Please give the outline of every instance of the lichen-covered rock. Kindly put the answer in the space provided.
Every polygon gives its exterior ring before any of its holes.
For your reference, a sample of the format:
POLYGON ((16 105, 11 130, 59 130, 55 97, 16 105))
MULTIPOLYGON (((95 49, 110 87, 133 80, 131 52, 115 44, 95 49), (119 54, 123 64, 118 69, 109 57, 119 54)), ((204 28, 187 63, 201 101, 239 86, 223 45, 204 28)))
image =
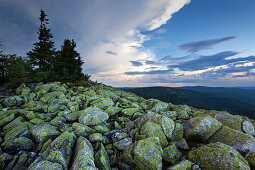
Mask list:
POLYGON ((72 126, 74 128, 74 132, 77 137, 83 136, 84 137, 89 136, 91 134, 96 132, 97 131, 87 126, 80 123, 73 123, 72 126))
POLYGON ((35 145, 32 140, 29 139, 25 137, 18 137, 17 139, 5 141, 1 146, 5 149, 3 150, 12 151, 27 150, 33 149, 35 146, 35 145))
POLYGON ((227 170, 232 169, 249 170, 250 168, 248 162, 241 156, 239 152, 238 152, 233 148, 227 145, 218 142, 216 143, 211 143, 204 146, 198 148, 188 153, 188 159, 197 164, 202 168, 207 169, 222 169, 222 170, 226 169, 227 170))
POLYGON ((123 109, 122 112, 123 116, 130 117, 132 117, 135 112, 139 111, 139 109, 137 108, 126 108, 128 109, 123 109))
POLYGON ((13 97, 6 98, 2 103, 4 107, 7 107, 20 106, 23 104, 24 104, 25 100, 19 96, 11 96, 13 97))
POLYGON ((6 131, 15 127, 23 123, 21 122, 24 122, 24 118, 20 116, 18 117, 11 122, 5 126, 3 127, 3 131, 6 131))
POLYGON ((222 124, 218 121, 210 116, 202 116, 200 117, 194 117, 187 121, 184 125, 184 130, 185 138, 188 140, 193 141, 205 141, 210 137, 217 131, 221 128, 222 124))
POLYGON ((109 116, 113 116, 117 114, 117 113, 121 111, 122 110, 118 107, 114 106, 109 106, 105 111, 109 116))
POLYGON ((91 102, 90 105, 91 106, 97 107, 104 110, 108 108, 109 106, 113 106, 114 104, 114 102, 109 98, 100 98, 98 99, 97 99, 91 102))
POLYGON ((140 133, 146 136, 147 137, 158 137, 161 145, 163 147, 167 146, 168 142, 166 137, 164 133, 161 128, 161 126, 153 122, 148 121, 148 122, 145 123, 141 129, 140 133))
POLYGON ((53 149, 59 149, 67 147, 68 145, 72 147, 73 147, 75 143, 76 137, 73 132, 69 132, 67 131, 63 133, 59 136, 50 144, 50 148, 53 149))
POLYGON ((183 137, 184 132, 183 127, 180 123, 176 123, 175 126, 175 128, 172 134, 172 140, 177 141, 181 140, 183 137))
POLYGON ((94 133, 90 135, 89 136, 89 140, 91 143, 102 142, 100 143, 105 143, 106 141, 104 137, 101 133, 94 133))
POLYGON ((216 119, 221 122, 224 126, 228 126, 229 128, 237 130, 241 132, 242 132, 242 123, 243 121, 241 117, 236 115, 232 115, 228 113, 219 113, 215 115, 215 119, 216 119))
POLYGON ((85 138, 83 137, 79 137, 76 143, 75 152, 74 160, 72 166, 71 165, 71 170, 95 170, 97 169, 94 163, 94 153, 93 148, 89 141, 85 138))
POLYGON ((152 107, 151 111, 156 112, 158 112, 167 111, 168 109, 169 104, 164 102, 160 102, 162 101, 158 102, 153 106, 153 109, 152 107))
POLYGON ((162 116, 160 123, 161 127, 163 130, 166 137, 170 139, 172 138, 172 134, 174 130, 175 124, 173 120, 165 116, 162 116))
POLYGON ((254 152, 255 150, 255 138, 254 138, 251 136, 236 130, 230 128, 226 126, 222 126, 222 128, 213 135, 209 140, 210 143, 219 142, 226 144, 233 147, 234 148, 240 152, 244 154, 249 152, 250 151, 254 152))
POLYGON ((30 170, 61 170, 63 169, 61 165, 57 163, 53 163, 49 161, 42 161, 37 163, 31 167, 27 168, 30 170))
POLYGON ((163 149, 163 159, 166 161, 171 163, 172 164, 176 163, 178 160, 182 155, 182 154, 177 148, 175 144, 176 143, 171 142, 170 145, 163 149))
POLYGON ((14 139, 18 137, 22 134, 27 130, 28 130, 27 124, 24 123, 20 124, 20 125, 13 128, 12 130, 8 131, 4 137, 5 142, 6 141, 14 139))
POLYGON ((181 140, 175 141, 174 142, 176 145, 177 146, 182 149, 187 150, 189 149, 189 147, 185 139, 183 137, 181 140))
POLYGON ((110 164, 109 158, 107 153, 103 145, 104 144, 101 144, 100 149, 95 155, 95 160, 96 166, 100 169, 109 170, 111 169, 110 164))
POLYGON ((79 123, 81 123, 85 125, 91 125, 89 126, 98 125, 108 120, 109 118, 108 114, 103 111, 100 109, 96 107, 89 107, 82 111, 82 112, 79 117, 79 123))
POLYGON ((160 147, 160 142, 158 137, 152 137, 142 140, 138 141, 138 143, 136 147, 134 149, 134 159, 137 166, 138 167, 141 169, 156 169, 161 170, 162 168, 162 156, 163 152, 161 146, 160 147))
POLYGON ((255 134, 255 132, 254 127, 252 123, 248 121, 244 121, 242 124, 242 129, 246 134, 254 136, 255 134))
POLYGON ((173 166, 168 168, 167 170, 185 170, 192 169, 192 168, 194 164, 195 163, 188 161, 190 160, 182 160, 181 162, 176 165, 173 166))
POLYGON ((118 141, 113 144, 113 147, 120 151, 124 151, 124 149, 128 146, 132 144, 132 139, 129 137, 127 137, 118 141))
POLYGON ((34 138, 37 143, 42 142, 47 140, 51 138, 53 138, 61 134, 59 131, 57 131, 55 127, 47 123, 42 123, 44 124, 39 124, 34 126, 31 130, 32 137, 34 138))
POLYGON ((60 164, 64 170, 67 170, 68 168, 68 164, 61 151, 54 151, 50 152, 46 159, 48 161, 60 164))
POLYGON ((110 131, 110 130, 107 124, 106 123, 102 123, 102 124, 97 125, 93 127, 93 129, 100 133, 105 133, 109 131, 110 131))
POLYGON ((255 152, 251 151, 247 153, 245 157, 245 158, 249 164, 251 168, 251 169, 255 169, 255 152))
POLYGON ((81 113, 81 111, 77 111, 79 112, 66 112, 68 113, 63 116, 69 121, 74 122, 78 120, 79 116, 81 113))

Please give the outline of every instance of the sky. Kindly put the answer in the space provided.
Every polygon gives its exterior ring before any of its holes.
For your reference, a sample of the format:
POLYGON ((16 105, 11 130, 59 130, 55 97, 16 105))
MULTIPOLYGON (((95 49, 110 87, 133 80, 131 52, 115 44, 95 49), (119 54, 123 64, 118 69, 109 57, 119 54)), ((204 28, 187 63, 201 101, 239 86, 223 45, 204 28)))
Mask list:
POLYGON ((3 52, 7 54, 16 54, 26 57, 26 53, 33 48, 33 43, 37 42, 37 34, 39 22, 40 9, 44 10, 48 16, 50 24, 48 26, 51 30, 56 49, 61 49, 64 39, 74 39, 77 44, 77 50, 81 55, 84 62, 83 72, 91 75, 91 79, 109 85, 120 87, 167 86, 171 87, 182 86, 210 86, 214 87, 251 86, 255 86, 255 0, 249 0, 133 0, 124 1, 116 0, 78 0, 74 1, 64 0, 46 0, 42 1, 28 0, 0 0, 0 40, 3 52))

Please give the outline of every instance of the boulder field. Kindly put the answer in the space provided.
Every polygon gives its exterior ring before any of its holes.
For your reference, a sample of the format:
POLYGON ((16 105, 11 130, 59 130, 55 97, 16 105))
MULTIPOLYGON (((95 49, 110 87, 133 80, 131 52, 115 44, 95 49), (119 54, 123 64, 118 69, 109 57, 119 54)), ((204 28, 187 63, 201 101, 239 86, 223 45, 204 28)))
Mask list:
POLYGON ((255 132, 254 127, 255 121, 247 117, 236 115, 221 111, 197 109, 186 105, 176 105, 153 99, 145 99, 134 94, 115 88, 101 84, 85 87, 76 87, 71 84, 62 84, 58 82, 43 84, 21 85, 12 96, 2 98, 0 102, 0 169, 28 170, 78 170, 82 169, 87 170, 118 170, 138 169, 145 170, 149 169, 156 170, 164 169, 171 170, 198 170, 203 169, 208 170, 223 169, 244 170, 255 169, 255 132))

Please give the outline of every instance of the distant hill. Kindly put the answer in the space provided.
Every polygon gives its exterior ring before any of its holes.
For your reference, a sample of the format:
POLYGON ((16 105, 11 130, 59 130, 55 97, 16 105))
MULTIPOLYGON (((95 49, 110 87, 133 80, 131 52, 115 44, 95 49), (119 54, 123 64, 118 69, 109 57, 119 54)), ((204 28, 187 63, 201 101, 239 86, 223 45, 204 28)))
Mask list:
POLYGON ((242 87, 236 88, 222 87, 214 87, 196 86, 187 86, 185 87, 178 87, 178 89, 182 89, 195 91, 211 93, 218 94, 223 96, 232 98, 243 101, 251 104, 255 104, 255 88, 253 87, 242 87))
POLYGON ((195 87, 184 87, 180 88, 162 87, 155 87, 133 88, 125 88, 124 90, 132 92, 136 94, 145 98, 155 98, 166 102, 170 102, 174 104, 186 104, 198 108, 219 110, 223 110, 238 114, 245 115, 251 118, 255 118, 255 103, 252 101, 255 101, 255 91, 253 90, 234 88, 216 88, 197 86, 195 87))

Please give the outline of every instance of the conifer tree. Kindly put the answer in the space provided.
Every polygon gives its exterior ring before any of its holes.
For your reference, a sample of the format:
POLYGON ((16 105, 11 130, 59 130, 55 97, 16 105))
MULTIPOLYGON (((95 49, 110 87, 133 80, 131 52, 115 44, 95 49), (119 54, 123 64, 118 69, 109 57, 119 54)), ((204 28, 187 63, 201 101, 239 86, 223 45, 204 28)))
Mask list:
POLYGON ((34 49, 33 49, 27 53, 28 56, 31 64, 36 68, 37 68, 41 71, 48 71, 52 69, 53 67, 52 62, 53 64, 54 55, 55 53, 54 42, 50 40, 53 38, 53 37, 50 31, 51 30, 46 27, 46 25, 50 23, 48 23, 49 19, 46 18, 47 16, 43 10, 41 10, 40 18, 40 25, 39 30, 37 33, 39 42, 34 43, 34 49))
POLYGON ((55 67, 55 71, 63 81, 75 81, 81 78, 82 74, 82 69, 81 67, 84 62, 82 61, 79 53, 75 50, 76 46, 76 43, 72 40, 65 39, 60 51, 59 52, 56 58, 55 67))

